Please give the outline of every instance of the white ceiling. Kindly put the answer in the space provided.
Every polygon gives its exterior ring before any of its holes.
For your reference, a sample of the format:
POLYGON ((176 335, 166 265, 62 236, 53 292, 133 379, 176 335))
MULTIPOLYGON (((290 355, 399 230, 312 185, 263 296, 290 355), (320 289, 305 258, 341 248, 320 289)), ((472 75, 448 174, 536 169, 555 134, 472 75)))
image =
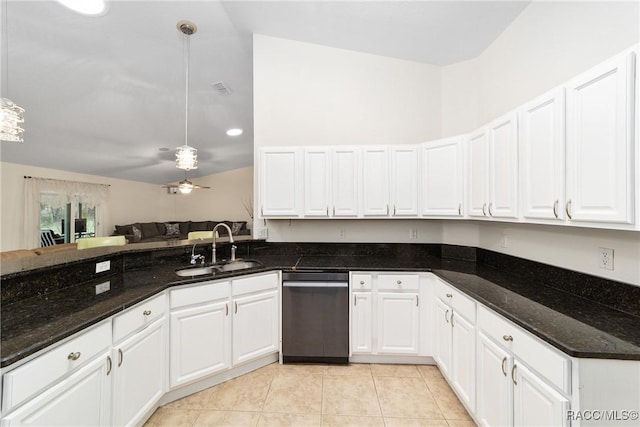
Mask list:
POLYGON ((2 161, 159 184, 183 179, 183 172, 174 167, 174 148, 184 143, 184 79, 183 36, 175 27, 180 19, 190 19, 198 25, 198 31, 191 39, 189 122, 189 145, 198 148, 199 169, 189 172, 190 177, 202 176, 251 165, 253 161, 252 49, 251 34, 256 33, 398 58, 442 65, 463 61, 479 55, 527 5, 529 1, 377 1, 373 2, 281 1, 110 1, 107 13, 99 17, 87 17, 75 14, 53 0, 43 1, 10 0, 3 5, 2 94, 26 109, 24 144, 1 143, 0 157, 2 161), (221 80, 234 92, 226 97, 220 94, 210 85, 221 80), (244 128, 244 135, 229 138, 224 132, 231 127, 244 128))

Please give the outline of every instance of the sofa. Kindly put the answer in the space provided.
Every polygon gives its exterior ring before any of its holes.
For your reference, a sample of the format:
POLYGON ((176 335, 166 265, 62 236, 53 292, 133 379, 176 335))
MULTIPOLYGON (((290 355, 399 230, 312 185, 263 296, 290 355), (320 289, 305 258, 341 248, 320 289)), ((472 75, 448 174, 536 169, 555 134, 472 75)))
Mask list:
MULTIPOLYGON (((198 231, 211 231, 218 223, 223 222, 229 226, 234 236, 239 235, 250 235, 250 231, 247 227, 247 221, 168 221, 164 222, 151 222, 135 223, 124 225, 116 225, 113 236, 123 235, 129 243, 149 242, 170 240, 177 239, 181 240, 186 239, 189 232, 198 231)), ((218 230, 218 235, 222 237, 228 235, 227 229, 221 226, 218 230)))

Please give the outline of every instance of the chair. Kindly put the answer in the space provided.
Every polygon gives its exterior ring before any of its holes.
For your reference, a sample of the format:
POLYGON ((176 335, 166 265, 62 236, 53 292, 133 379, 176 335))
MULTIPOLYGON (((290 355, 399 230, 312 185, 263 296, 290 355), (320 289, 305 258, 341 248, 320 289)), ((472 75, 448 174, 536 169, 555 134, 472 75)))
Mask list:
POLYGON ((41 230, 40 236, 41 246, 41 247, 45 247, 52 246, 56 244, 54 237, 54 234, 52 230, 48 229, 49 230, 41 230))

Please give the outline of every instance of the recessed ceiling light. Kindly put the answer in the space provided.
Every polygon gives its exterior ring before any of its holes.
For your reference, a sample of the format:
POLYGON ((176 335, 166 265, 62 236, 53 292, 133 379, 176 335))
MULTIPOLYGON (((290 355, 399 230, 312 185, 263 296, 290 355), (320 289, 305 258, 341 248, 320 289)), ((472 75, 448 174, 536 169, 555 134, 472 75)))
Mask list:
POLYGON ((238 128, 235 128, 227 130, 226 134, 229 136, 237 136, 242 134, 243 132, 243 130, 238 128))
POLYGON ((78 13, 89 16, 96 16, 101 15, 105 13, 107 7, 106 0, 56 0, 60 3, 66 7, 78 13))
POLYGON ((158 151, 161 152, 167 152, 171 150, 170 148, 166 147, 162 147, 158 148, 158 151))

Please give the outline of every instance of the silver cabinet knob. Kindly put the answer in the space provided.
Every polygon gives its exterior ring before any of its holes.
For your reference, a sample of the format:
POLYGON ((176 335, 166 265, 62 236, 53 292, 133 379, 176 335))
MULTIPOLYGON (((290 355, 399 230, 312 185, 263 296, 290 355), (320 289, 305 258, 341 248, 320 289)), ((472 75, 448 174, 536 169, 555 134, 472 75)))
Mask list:
POLYGON ((402 281, 401 280, 397 280, 397 284, 400 285, 401 285, 402 281))
POLYGON ((152 315, 151 314, 151 310, 145 310, 144 312, 143 310, 143 315, 146 316, 152 315))
POLYGON ((446 296, 448 298, 452 298, 453 295, 451 293, 447 293, 446 296))
POLYGON ((70 360, 74 361, 79 359, 81 355, 81 352, 73 352, 68 355, 68 360, 70 360))
POLYGON ((503 335, 503 340, 508 341, 513 341, 513 337, 510 335, 503 335))

